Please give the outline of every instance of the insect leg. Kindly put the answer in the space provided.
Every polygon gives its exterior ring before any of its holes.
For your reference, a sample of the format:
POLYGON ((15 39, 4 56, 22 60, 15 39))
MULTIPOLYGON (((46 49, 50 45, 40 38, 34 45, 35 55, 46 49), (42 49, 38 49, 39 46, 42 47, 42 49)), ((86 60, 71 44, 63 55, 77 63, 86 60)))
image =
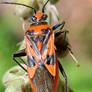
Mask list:
POLYGON ((61 64, 59 63, 61 62, 58 62, 60 71, 62 74, 65 80, 65 92, 67 92, 67 76, 61 64))
POLYGON ((66 35, 66 31, 65 30, 62 30, 58 31, 56 34, 55 32, 55 37, 57 37, 63 33, 64 33, 64 38, 66 35))
POLYGON ((69 32, 65 30, 62 30, 65 24, 65 21, 64 21, 59 24, 57 24, 51 28, 54 30, 55 30, 59 27, 61 26, 60 30, 57 32, 55 32, 55 37, 57 37, 63 33, 64 33, 64 41, 66 37, 66 32, 69 32))
POLYGON ((12 57, 15 62, 24 70, 27 72, 27 70, 15 59, 18 58, 22 61, 22 62, 26 64, 23 59, 22 59, 19 57, 26 56, 25 49, 22 50, 21 49, 18 53, 14 54, 13 55, 12 57))
POLYGON ((61 30, 56 33, 55 34, 55 38, 56 38, 62 34, 63 32, 64 36, 64 42, 66 39, 66 33, 70 32, 64 29, 62 30, 61 30))
POLYGON ((21 56, 17 58, 19 58, 25 65, 27 65, 25 61, 21 58, 22 56, 26 56, 25 49, 23 49, 17 52, 19 53, 16 54, 21 54, 21 56))
POLYGON ((27 65, 25 61, 20 57, 18 58, 26 65, 27 65))
POLYGON ((53 30, 55 30, 59 27, 61 26, 60 30, 61 29, 62 30, 65 24, 65 21, 64 21, 60 23, 55 25, 55 26, 52 27, 53 30))

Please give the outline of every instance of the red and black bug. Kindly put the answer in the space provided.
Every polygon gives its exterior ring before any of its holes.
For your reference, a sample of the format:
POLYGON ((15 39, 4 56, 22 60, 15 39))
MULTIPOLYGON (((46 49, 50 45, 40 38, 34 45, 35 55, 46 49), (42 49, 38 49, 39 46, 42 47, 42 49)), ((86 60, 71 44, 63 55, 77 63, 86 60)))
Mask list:
POLYGON ((46 21, 47 17, 48 16, 44 13, 44 9, 47 4, 50 1, 48 0, 47 1, 44 5, 42 9, 42 12, 37 12, 36 14, 36 10, 33 8, 29 6, 23 4, 10 2, 1 2, 0 4, 10 4, 26 6, 27 7, 33 9, 35 14, 34 15, 32 18, 32 23, 28 29, 24 34, 26 46, 25 49, 22 50, 15 54, 13 54, 13 60, 22 68, 28 73, 29 78, 31 86, 34 92, 56 92, 56 90, 58 83, 59 76, 58 75, 59 69, 65 79, 65 92, 67 92, 67 77, 62 66, 56 56, 56 52, 55 54, 56 48, 54 42, 55 42, 55 38, 56 38, 63 33, 65 34, 64 37, 65 40, 66 36, 66 31, 62 30, 65 23, 64 21, 52 27, 50 27, 46 21), (18 58, 27 65, 27 69, 26 69, 18 62, 16 58, 18 58), (22 60, 21 57, 24 57, 22 56, 27 56, 27 63, 22 60), (55 30, 60 27, 61 27, 59 31, 57 33, 55 30))

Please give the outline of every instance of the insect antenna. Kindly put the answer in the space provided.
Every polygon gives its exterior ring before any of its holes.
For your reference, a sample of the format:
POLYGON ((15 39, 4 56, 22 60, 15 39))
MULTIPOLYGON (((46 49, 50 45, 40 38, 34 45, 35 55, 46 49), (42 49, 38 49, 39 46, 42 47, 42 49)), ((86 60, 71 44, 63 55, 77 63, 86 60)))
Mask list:
POLYGON ((35 14, 36 14, 36 9, 30 6, 24 4, 11 2, 0 2, 0 4, 5 4, 18 5, 23 6, 33 9, 35 14))
POLYGON ((46 0, 48 1, 43 5, 42 11, 44 14, 44 11, 45 7, 50 0, 46 0))

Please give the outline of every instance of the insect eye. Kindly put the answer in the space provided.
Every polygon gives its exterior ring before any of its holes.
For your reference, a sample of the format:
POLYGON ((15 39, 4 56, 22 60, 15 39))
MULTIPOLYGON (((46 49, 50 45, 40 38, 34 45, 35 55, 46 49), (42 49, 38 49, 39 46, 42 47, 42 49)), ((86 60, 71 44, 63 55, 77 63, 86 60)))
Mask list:
POLYGON ((45 14, 44 14, 42 18, 44 20, 46 20, 48 16, 45 14))
POLYGON ((34 15, 32 18, 33 23, 34 21, 35 23, 37 19, 34 15))

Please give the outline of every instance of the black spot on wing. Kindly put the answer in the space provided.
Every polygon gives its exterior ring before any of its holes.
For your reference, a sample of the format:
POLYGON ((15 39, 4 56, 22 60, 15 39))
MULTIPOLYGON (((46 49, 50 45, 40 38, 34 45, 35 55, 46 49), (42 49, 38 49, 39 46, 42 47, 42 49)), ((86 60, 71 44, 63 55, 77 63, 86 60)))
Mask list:
POLYGON ((43 42, 45 40, 45 36, 34 36, 30 38, 33 39, 31 40, 35 42, 36 44, 38 40, 41 42, 43 42))
POLYGON ((46 36, 39 36, 39 41, 42 42, 44 41, 45 37, 46 36))
POLYGON ((38 40, 39 36, 32 36, 31 38, 34 43, 36 43, 38 40))
POLYGON ((27 35, 28 39, 32 42, 32 40, 35 44, 37 42, 39 37, 37 36, 32 36, 30 32, 30 35, 27 35))
POLYGON ((49 66, 50 62, 50 56, 49 54, 46 58, 46 62, 49 66))
POLYGON ((28 30, 26 33, 27 36, 32 36, 34 34, 34 30, 28 30))
POLYGON ((34 57, 32 56, 33 57, 28 56, 27 59, 27 63, 29 67, 35 66, 36 61, 34 57))
POLYGON ((32 38, 34 33, 34 30, 30 30, 26 32, 27 37, 29 40, 30 42, 32 38))
POLYGON ((46 62, 49 66, 50 63, 50 65, 54 65, 56 61, 55 60, 55 56, 53 55, 48 55, 46 58, 46 62))
POLYGON ((30 47, 31 48, 33 48, 31 44, 30 47))
POLYGON ((50 28, 46 28, 48 29, 43 29, 41 30, 43 34, 47 34, 50 30, 50 28))

